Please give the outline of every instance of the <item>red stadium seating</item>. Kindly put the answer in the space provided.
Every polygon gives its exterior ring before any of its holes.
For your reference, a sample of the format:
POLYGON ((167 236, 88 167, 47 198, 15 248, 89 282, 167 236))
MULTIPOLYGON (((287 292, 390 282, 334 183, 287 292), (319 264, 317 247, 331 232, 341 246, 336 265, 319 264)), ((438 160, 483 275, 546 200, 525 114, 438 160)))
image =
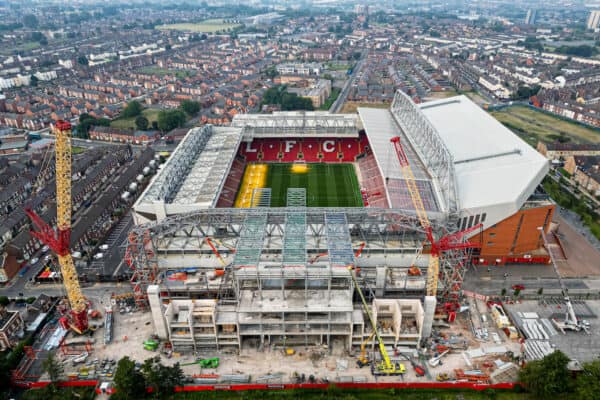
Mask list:
POLYGON ((358 160, 358 164, 361 176, 360 179, 361 189, 365 192, 369 207, 389 208, 389 206, 386 195, 386 190, 383 176, 381 174, 374 156, 369 150, 366 155, 358 160))
POLYGON ((356 161, 356 157, 364 151, 365 144, 369 142, 363 134, 359 139, 353 138, 312 138, 302 139, 296 138, 274 139, 256 139, 249 143, 243 143, 240 147, 238 154, 244 158, 247 162, 293 162, 297 161, 314 162, 326 162, 330 163, 339 162, 352 162, 356 161))
POLYGON ((238 158, 236 158, 233 162, 227 178, 225 182, 218 201, 216 207, 226 207, 228 208, 233 207, 238 189, 244 173, 246 163, 238 158))

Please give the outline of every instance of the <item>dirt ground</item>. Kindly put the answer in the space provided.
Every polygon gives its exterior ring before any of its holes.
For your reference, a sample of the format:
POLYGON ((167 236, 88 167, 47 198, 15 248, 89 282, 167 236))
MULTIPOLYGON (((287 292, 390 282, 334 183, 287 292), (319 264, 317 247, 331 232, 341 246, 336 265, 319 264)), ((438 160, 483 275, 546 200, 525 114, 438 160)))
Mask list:
POLYGON ((558 232, 567 258, 566 262, 558 262, 559 271, 563 277, 575 277, 600 276, 600 252, 595 248, 556 212, 554 220, 560 224, 558 232))
POLYGON ((390 103, 385 103, 381 102, 377 103, 361 102, 356 102, 346 101, 339 113, 355 113, 358 107, 382 108, 386 108, 386 109, 390 107, 390 103))
MULTIPOLYGON (((331 381, 377 381, 381 382, 408 381, 424 381, 435 380, 439 373, 447 373, 452 376, 454 368, 468 369, 472 368, 466 362, 462 351, 456 351, 445 356, 440 366, 432 367, 427 364, 428 355, 422 357, 419 363, 427 369, 427 377, 417 377, 409 361, 400 361, 405 365, 407 372, 404 376, 388 377, 372 377, 369 367, 359 368, 356 364, 357 349, 352 355, 340 348, 329 354, 327 349, 300 347, 295 347, 296 354, 292 356, 285 356, 281 349, 265 348, 263 352, 251 348, 243 349, 240 354, 229 354, 216 352, 198 355, 203 358, 220 357, 220 366, 216 369, 202 369, 197 365, 183 366, 186 375, 203 374, 249 374, 253 382, 267 375, 277 375, 268 381, 274 383, 292 381, 295 373, 305 375, 307 379, 311 375, 318 379, 327 379, 331 381)), ((96 345, 87 362, 96 358, 100 360, 107 358, 117 360, 126 355, 135 360, 141 362, 148 358, 160 355, 164 364, 171 365, 177 362, 181 364, 192 362, 197 358, 192 354, 175 354, 170 359, 160 353, 144 350, 142 344, 153 332, 150 313, 135 312, 123 314, 115 313, 115 327, 113 344, 103 345, 103 327, 96 332, 96 345)), ((475 340, 467 322, 466 314, 462 314, 450 328, 442 329, 445 334, 464 337, 470 349, 498 345, 491 340, 484 342, 475 340)), ((502 339, 504 345, 517 353, 520 344, 508 340, 501 331, 488 326, 489 332, 497 331, 502 339)), ((83 364, 73 367, 67 362, 66 372, 77 371, 83 364)), ((481 303, 478 308, 486 313, 485 304, 481 303)), ((482 358, 475 360, 473 367, 484 361, 482 358)), ((491 356, 491 360, 499 358, 491 356)), ((476 313, 476 319, 481 317, 476 313)))

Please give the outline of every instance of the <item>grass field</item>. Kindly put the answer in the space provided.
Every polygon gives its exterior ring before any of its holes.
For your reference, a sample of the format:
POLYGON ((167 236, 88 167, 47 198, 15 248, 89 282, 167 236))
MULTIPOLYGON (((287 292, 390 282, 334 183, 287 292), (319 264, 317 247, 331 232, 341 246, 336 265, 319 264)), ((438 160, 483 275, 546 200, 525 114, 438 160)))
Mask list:
POLYGON ((72 154, 75 155, 80 154, 84 152, 85 152, 86 148, 77 146, 72 146, 72 154))
POLYGON ((529 400, 533 398, 527 394, 505 391, 474 391, 452 390, 376 389, 361 390, 351 389, 334 389, 320 390, 301 389, 281 391, 243 391, 239 392, 229 391, 198 392, 180 393, 173 397, 178 400, 251 400, 272 399, 297 400, 295 399, 310 400, 388 400, 392 399, 407 400, 455 400, 459 399, 466 400, 529 400))
POLYGON ((272 192, 271 203, 272 207, 282 207, 286 205, 287 188, 306 188, 307 207, 359 207, 363 205, 357 178, 352 164, 326 164, 316 163, 307 165, 307 172, 292 172, 292 164, 270 164, 267 175, 266 187, 271 188, 272 192))
POLYGON ((341 89, 337 88, 332 88, 331 94, 326 100, 319 108, 319 110, 329 110, 329 109, 336 100, 338 97, 341 91, 341 89))
POLYGON ((326 164, 318 163, 304 164, 275 163, 271 164, 249 164, 246 168, 241 186, 236 198, 236 207, 250 207, 253 188, 271 188, 271 207, 285 207, 287 200, 287 188, 306 188, 306 202, 308 207, 362 207, 363 203, 357 178, 352 164, 326 164))
MULTIPOLYGON (((135 119, 138 117, 132 117, 130 118, 119 118, 114 120, 110 122, 111 127, 115 128, 124 129, 131 129, 129 128, 137 129, 135 123, 135 119)), ((152 122, 157 121, 158 113, 161 111, 157 109, 143 109, 142 114, 149 120, 149 127, 151 127, 152 122)))
POLYGON ((553 141, 562 135, 570 138, 573 143, 595 143, 600 141, 600 132, 590 128, 558 118, 543 112, 524 106, 511 106, 498 111, 492 111, 491 114, 506 126, 518 132, 523 139, 533 146, 541 139, 548 141, 553 141))
POLYGON ((186 70, 171 70, 164 68, 150 66, 144 67, 139 69, 138 72, 148 74, 153 74, 161 76, 170 75, 174 75, 178 78, 185 78, 191 75, 191 72, 186 70))
POLYGON ((226 23, 220 19, 211 19, 196 23, 182 23, 156 26, 155 29, 162 30, 178 30, 182 31, 195 32, 212 33, 228 29, 233 29, 240 26, 240 24, 230 23, 226 23))

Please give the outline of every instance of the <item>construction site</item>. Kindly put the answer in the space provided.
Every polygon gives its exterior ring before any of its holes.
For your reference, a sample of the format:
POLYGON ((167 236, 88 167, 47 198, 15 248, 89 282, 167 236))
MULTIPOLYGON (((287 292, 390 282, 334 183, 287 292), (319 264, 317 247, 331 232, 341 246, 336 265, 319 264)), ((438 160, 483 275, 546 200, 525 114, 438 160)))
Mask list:
MULTIPOLYGON (((517 296, 498 299, 463 290, 462 283, 473 264, 496 265, 534 259, 551 270, 555 264, 549 240, 554 203, 537 188, 549 168, 545 159, 464 96, 417 105, 399 91, 389 110, 360 108, 357 115, 338 115, 319 112, 296 112, 237 116, 230 127, 203 126, 190 131, 133 206, 135 225, 129 235, 124 261, 131 272, 131 293, 108 295, 93 306, 83 295, 69 261, 68 234, 70 219, 58 219, 58 231, 38 222, 39 238, 58 255, 68 299, 63 305, 44 351, 58 351, 71 379, 111 380, 116 360, 125 355, 139 362, 158 354, 166 364, 180 363, 192 384, 340 382, 456 381, 483 384, 516 381, 521 363, 542 357, 575 335, 597 355, 597 301, 572 302, 561 278, 563 296, 556 301, 561 310, 534 312, 543 305, 514 301, 517 296), (263 186, 243 187, 245 171, 257 162, 301 164, 293 173, 302 173, 313 163, 347 163, 354 166, 363 201, 363 207, 307 207, 313 187, 288 187, 285 207, 271 207, 272 188, 263 186), (94 320, 91 309, 100 311, 94 320), (242 192, 245 202, 236 202, 242 192), (507 222, 517 216, 520 223, 507 222)), ((33 345, 15 377, 20 382, 36 374, 25 371, 44 357, 33 345)), ((57 206, 68 207, 67 189, 57 191, 57 206)), ((57 176, 62 169, 57 155, 57 176)))

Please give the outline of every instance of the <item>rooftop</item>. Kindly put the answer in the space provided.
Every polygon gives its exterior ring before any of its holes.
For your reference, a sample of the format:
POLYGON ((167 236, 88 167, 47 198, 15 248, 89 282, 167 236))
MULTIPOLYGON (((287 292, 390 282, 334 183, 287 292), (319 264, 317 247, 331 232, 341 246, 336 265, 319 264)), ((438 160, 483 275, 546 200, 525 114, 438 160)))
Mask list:
POLYGON ((548 162, 542 155, 465 96, 458 96, 447 99, 420 104, 420 109, 435 128, 448 148, 453 158, 458 190, 459 203, 462 209, 473 209, 497 204, 514 203, 513 213, 517 211, 536 188, 548 171, 548 162))
POLYGON ((356 116, 352 114, 331 114, 325 111, 290 111, 286 112, 275 112, 271 114, 237 114, 230 125, 237 127, 244 128, 244 135, 251 137, 283 137, 288 136, 311 137, 358 137, 357 120, 356 116))
POLYGON ((167 204, 190 205, 205 207, 214 207, 221 189, 234 158, 241 139, 241 129, 229 127, 214 127, 210 124, 205 126, 191 129, 152 181, 135 206, 139 211, 144 211, 144 205, 150 205, 160 201, 167 204))

